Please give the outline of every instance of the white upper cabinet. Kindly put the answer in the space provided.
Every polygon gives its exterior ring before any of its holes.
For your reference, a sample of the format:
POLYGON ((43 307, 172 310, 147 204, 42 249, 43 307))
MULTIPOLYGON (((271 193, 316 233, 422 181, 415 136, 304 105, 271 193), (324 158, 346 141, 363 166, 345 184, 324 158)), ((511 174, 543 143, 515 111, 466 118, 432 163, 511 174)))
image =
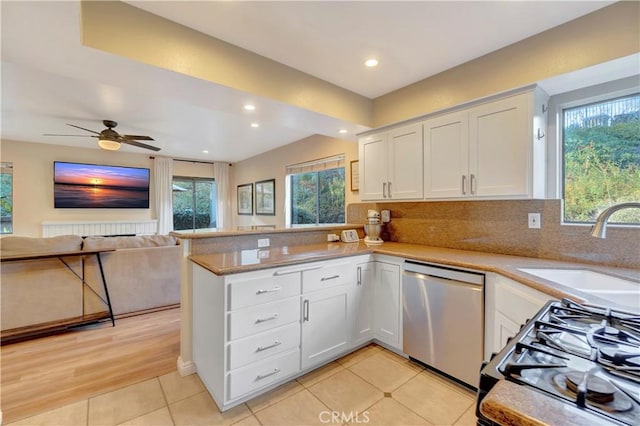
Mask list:
POLYGON ((428 120, 424 124, 424 189, 426 198, 447 198, 465 196, 467 191, 468 166, 469 162, 468 137, 468 112, 457 112, 428 120))
POLYGON ((385 132, 364 136, 360 139, 360 200, 458 199, 463 198, 505 199, 514 198, 545 198, 546 122, 544 106, 549 97, 540 89, 534 88, 515 94, 482 102, 447 113, 429 118, 422 122, 391 129, 385 132))
POLYGON ((469 197, 492 198, 545 198, 545 115, 542 108, 547 96, 540 90, 534 90, 486 103, 424 121, 424 182, 426 198, 452 198, 469 197))
POLYGON ((360 169, 360 200, 398 200, 419 199, 423 198, 422 177, 422 128, 419 123, 394 129, 387 132, 366 136, 360 139, 359 149, 360 169))

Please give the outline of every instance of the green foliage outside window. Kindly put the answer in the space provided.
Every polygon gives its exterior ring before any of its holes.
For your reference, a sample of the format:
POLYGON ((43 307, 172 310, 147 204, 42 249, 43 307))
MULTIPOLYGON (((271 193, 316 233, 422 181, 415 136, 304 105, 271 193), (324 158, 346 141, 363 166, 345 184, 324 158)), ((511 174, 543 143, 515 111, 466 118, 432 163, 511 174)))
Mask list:
POLYGON ((13 176, 11 167, 5 167, 3 162, 2 172, 0 175, 1 180, 0 185, 0 234, 13 233, 12 221, 13 209, 13 176))
POLYGON ((216 228, 216 188, 215 183, 212 179, 180 178, 177 177, 173 179, 173 220, 174 230, 181 230, 211 228, 216 228))
POLYGON ((345 169, 341 167, 314 172, 308 172, 291 175, 291 223, 295 225, 310 224, 332 224, 345 222, 345 169))
MULTIPOLYGON (((565 110, 564 141, 564 206, 565 222, 594 222, 600 212, 609 206, 623 202, 640 201, 640 108, 640 94, 622 99, 610 101, 596 105, 602 113, 595 116, 588 116, 588 106, 565 110), (580 119, 576 119, 576 113, 581 114, 580 119)), ((640 224, 640 209, 628 209, 614 213, 610 222, 640 224)))

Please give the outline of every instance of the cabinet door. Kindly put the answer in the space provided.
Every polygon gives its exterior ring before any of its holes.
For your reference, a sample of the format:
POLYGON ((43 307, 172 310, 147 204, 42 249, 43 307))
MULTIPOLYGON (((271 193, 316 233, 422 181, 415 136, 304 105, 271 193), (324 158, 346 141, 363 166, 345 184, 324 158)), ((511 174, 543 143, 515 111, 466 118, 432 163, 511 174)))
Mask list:
POLYGON ((423 124, 424 134, 423 148, 424 156, 424 189, 426 198, 438 198, 457 197, 468 195, 468 169, 469 165, 468 150, 468 114, 464 112, 458 112, 435 118, 427 121, 423 124))
POLYGON ((423 169, 422 146, 422 127, 420 123, 396 129, 390 131, 388 137, 388 179, 386 191, 386 198, 399 200, 402 199, 419 199, 423 198, 423 169))
POLYGON ((520 326, 509 318, 504 315, 500 312, 496 310, 495 314, 493 328, 494 326, 493 333, 494 341, 492 347, 492 351, 496 353, 500 351, 506 344, 508 339, 516 335, 520 328, 520 326))
POLYGON ((469 112, 469 122, 470 137, 469 141, 470 159, 469 170, 470 188, 469 192, 473 196, 527 196, 530 191, 531 160, 530 155, 533 138, 529 128, 529 120, 530 114, 528 106, 530 94, 523 94, 471 108, 469 112))
POLYGON ((401 331, 400 266, 381 262, 376 262, 374 295, 375 301, 375 336, 378 340, 402 351, 401 331))
POLYGON ((302 313, 301 368, 305 369, 322 362, 347 350, 349 341, 347 316, 348 312, 348 286, 344 285, 314 292, 302 297, 302 313))
POLYGON ((373 315, 374 303, 373 296, 374 274, 375 262, 369 262, 357 265, 357 277, 356 282, 352 287, 352 291, 350 295, 350 317, 353 324, 352 341, 354 346, 358 345, 372 339, 374 332, 374 319, 373 315))
POLYGON ((359 155, 360 185, 359 192, 361 200, 376 200, 383 199, 386 195, 387 173, 387 141, 386 134, 379 134, 375 135, 371 135, 361 138, 359 144, 359 155))

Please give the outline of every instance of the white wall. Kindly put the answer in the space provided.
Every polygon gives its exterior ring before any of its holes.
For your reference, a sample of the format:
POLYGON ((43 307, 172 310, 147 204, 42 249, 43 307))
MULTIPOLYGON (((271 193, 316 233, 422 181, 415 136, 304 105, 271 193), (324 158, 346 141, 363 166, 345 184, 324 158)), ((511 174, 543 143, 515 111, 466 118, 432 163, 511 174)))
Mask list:
POLYGON ((340 154, 345 154, 345 174, 346 204, 360 202, 358 192, 350 191, 350 162, 358 159, 358 143, 319 135, 315 135, 237 163, 233 164, 233 199, 232 204, 235 221, 234 226, 269 225, 285 226, 285 177, 286 166, 340 154), (276 187, 276 216, 251 215, 251 216, 237 215, 236 185, 253 183, 274 178, 276 187))
MULTIPOLYGON (((36 237, 41 237, 41 222, 46 221, 87 220, 142 220, 155 219, 153 192, 153 178, 151 182, 150 209, 56 209, 53 205, 53 161, 61 161, 152 168, 153 160, 149 158, 149 153, 111 152, 98 149, 72 147, 3 140, 0 144, 1 161, 13 163, 14 177, 13 200, 14 210, 13 217, 14 235, 36 237)), ((175 175, 213 177, 213 166, 205 164, 174 162, 174 171, 175 175)))

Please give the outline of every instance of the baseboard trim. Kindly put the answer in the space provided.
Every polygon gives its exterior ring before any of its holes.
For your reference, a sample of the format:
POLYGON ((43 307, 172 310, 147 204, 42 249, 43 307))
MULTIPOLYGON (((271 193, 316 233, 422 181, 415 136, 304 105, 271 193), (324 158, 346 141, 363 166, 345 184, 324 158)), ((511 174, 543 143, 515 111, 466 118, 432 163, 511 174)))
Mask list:
POLYGON ((179 356, 177 360, 177 368, 178 372, 181 376, 185 376, 193 374, 197 372, 197 370, 196 366, 193 362, 193 361, 184 362, 180 356, 179 356))

